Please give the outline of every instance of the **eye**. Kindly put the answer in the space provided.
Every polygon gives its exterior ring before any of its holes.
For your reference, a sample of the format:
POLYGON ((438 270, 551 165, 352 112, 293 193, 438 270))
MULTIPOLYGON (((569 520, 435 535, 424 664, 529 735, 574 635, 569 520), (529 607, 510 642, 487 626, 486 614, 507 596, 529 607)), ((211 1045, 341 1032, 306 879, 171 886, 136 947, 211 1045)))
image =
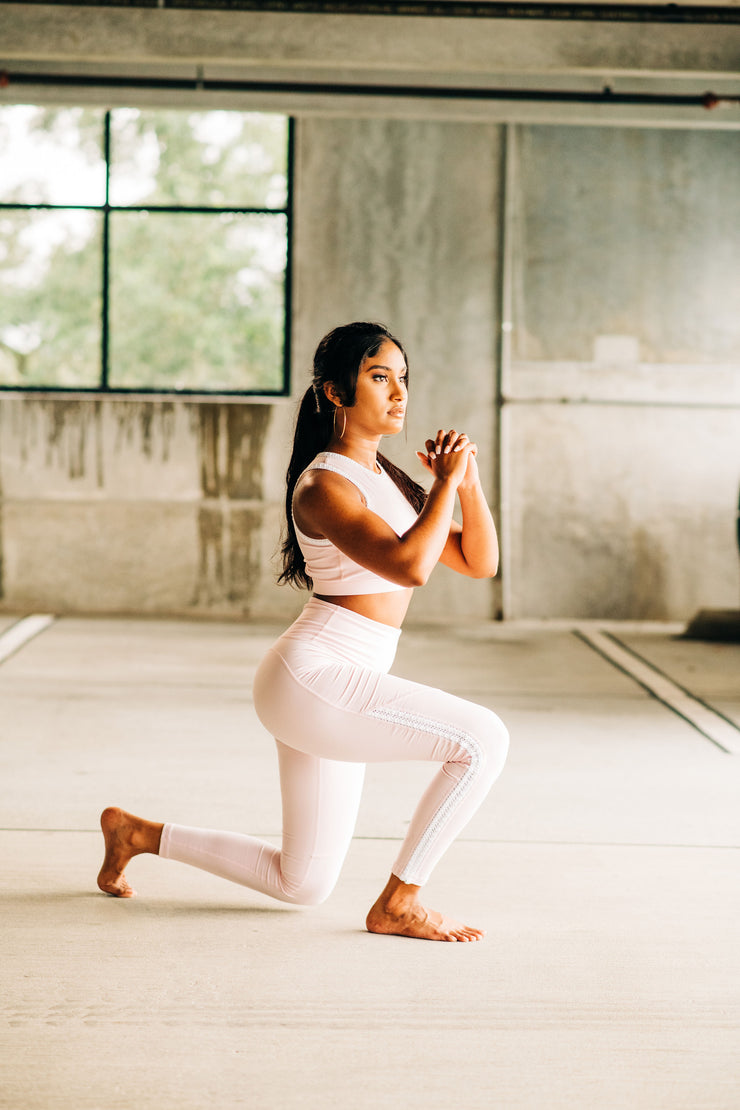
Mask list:
POLYGON ((373 380, 380 381, 386 381, 387 379, 387 375, 377 373, 373 375, 373 380))

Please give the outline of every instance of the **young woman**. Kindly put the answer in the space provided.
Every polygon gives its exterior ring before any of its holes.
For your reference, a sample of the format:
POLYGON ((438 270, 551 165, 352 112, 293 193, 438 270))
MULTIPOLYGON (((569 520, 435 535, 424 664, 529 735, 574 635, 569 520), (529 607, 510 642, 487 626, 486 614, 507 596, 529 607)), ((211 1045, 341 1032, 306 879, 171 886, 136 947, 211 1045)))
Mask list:
POLYGON ((111 807, 101 815, 107 853, 97 882, 102 891, 124 898, 134 894, 123 873, 130 858, 145 851, 187 863, 290 903, 309 905, 323 902, 335 885, 352 836, 360 800, 365 762, 420 759, 443 764, 419 802, 388 882, 366 917, 368 931, 433 940, 464 942, 482 939, 484 932, 423 908, 418 894, 439 858, 477 809, 504 765, 509 736, 498 716, 481 706, 388 674, 414 587, 424 584, 438 561, 471 578, 493 577, 498 566, 496 529, 481 489, 474 445, 463 432, 439 430, 418 455, 432 481, 428 493, 377 452, 381 437, 399 432, 405 421, 409 372, 402 344, 379 324, 356 323, 335 329, 322 340, 315 355, 313 383, 302 399, 287 478, 287 525, 282 580, 314 589, 301 615, 269 651, 255 675, 254 703, 261 722, 277 741, 283 806, 282 850, 250 836, 150 822, 111 807), (462 526, 452 519, 457 496, 462 514, 462 526))

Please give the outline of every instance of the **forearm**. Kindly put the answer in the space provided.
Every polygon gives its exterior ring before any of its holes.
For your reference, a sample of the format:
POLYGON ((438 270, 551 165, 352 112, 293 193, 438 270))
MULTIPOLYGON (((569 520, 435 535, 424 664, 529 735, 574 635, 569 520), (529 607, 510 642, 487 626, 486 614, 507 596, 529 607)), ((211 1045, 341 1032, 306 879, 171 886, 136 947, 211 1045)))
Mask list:
POLYGON ((475 577, 493 577, 498 570, 499 552, 498 539, 494 521, 479 481, 463 484, 457 489, 462 515, 462 531, 460 535, 460 546, 465 562, 475 577))
POLYGON ((435 478, 427 497, 424 507, 416 521, 401 538, 400 545, 403 564, 416 586, 425 583, 439 560, 448 538, 455 505, 456 487, 455 483, 447 479, 435 478))

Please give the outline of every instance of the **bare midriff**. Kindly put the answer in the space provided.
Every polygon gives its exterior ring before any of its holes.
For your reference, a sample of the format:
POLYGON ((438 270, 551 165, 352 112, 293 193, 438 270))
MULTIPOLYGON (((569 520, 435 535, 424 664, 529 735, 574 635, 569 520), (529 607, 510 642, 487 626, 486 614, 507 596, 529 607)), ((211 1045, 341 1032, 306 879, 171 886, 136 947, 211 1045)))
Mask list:
POLYGON ((318 599, 345 608, 369 619, 396 628, 401 627, 410 603, 413 592, 412 588, 386 593, 355 595, 329 595, 313 594, 318 599))

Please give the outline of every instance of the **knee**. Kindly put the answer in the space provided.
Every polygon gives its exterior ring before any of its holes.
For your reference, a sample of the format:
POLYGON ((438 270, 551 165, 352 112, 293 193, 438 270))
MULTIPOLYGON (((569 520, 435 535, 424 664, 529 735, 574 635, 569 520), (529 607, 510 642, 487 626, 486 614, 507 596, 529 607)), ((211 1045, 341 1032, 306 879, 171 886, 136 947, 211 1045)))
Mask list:
POLYGON ((475 735, 475 741, 481 766, 486 776, 492 781, 501 773, 507 757, 509 746, 509 731, 498 716, 493 712, 481 707, 480 719, 476 722, 475 735))
POLYGON ((305 907, 312 907, 319 906, 327 900, 333 889, 333 883, 332 886, 310 886, 299 891, 296 897, 294 904, 305 907))
POLYGON ((285 901, 297 906, 312 907, 320 905, 326 901, 334 889, 337 879, 336 875, 328 875, 317 873, 309 874, 303 881, 297 884, 284 884, 283 896, 285 901))

